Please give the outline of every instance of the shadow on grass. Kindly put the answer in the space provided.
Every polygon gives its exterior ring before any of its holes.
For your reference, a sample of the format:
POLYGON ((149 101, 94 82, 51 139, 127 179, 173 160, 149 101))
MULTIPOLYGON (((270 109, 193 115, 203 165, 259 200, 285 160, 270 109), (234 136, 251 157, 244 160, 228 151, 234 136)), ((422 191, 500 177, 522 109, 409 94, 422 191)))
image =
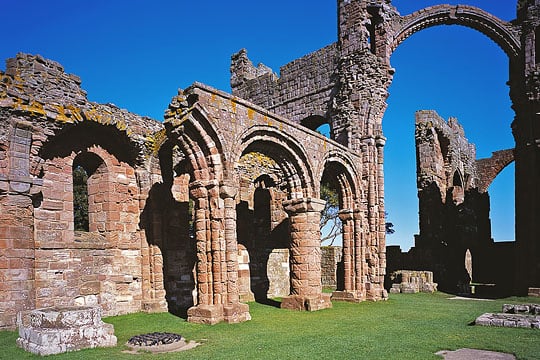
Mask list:
POLYGON ((281 301, 279 301, 275 299, 271 299, 264 297, 259 297, 261 298, 256 298, 255 301, 260 304, 269 306, 277 308, 280 308, 281 306, 281 301))

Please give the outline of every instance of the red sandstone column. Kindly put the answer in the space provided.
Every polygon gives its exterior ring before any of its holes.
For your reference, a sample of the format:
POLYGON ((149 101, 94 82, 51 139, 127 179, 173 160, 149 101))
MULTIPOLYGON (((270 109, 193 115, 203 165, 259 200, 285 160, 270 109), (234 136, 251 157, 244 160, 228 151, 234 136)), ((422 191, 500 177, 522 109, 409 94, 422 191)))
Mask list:
POLYGON ((283 299, 281 307, 289 309, 313 311, 331 307, 330 294, 322 294, 321 271, 320 231, 319 227, 320 213, 324 207, 324 200, 307 198, 285 201, 283 204, 289 216, 291 236, 290 255, 291 287, 291 295, 283 299))
POLYGON ((230 189, 222 188, 214 181, 205 182, 197 181, 190 184, 191 195, 195 202, 195 234, 197 253, 197 284, 198 300, 197 304, 188 310, 188 322, 214 324, 222 321, 231 322, 238 322, 250 320, 249 307, 245 304, 239 303, 237 283, 238 271, 236 235, 236 215, 235 202, 230 189))
POLYGON ((379 211, 378 216, 379 220, 377 233, 378 235, 377 249, 379 262, 378 261, 377 278, 379 289, 380 298, 387 298, 387 294, 384 288, 384 277, 386 273, 386 220, 384 202, 384 165, 383 167, 384 159, 384 146, 386 141, 385 137, 381 136, 376 138, 377 162, 377 174, 378 196, 378 207, 379 211))
POLYGON ((213 298, 212 304, 224 304, 226 300, 226 274, 225 247, 225 238, 223 222, 224 214, 224 208, 219 195, 219 185, 212 182, 207 185, 207 190, 210 216, 208 220, 210 225, 209 234, 210 240, 211 258, 211 264, 212 282, 211 282, 213 298))
POLYGON ((231 323, 242 322, 251 319, 249 308, 247 304, 240 303, 239 298, 238 275, 239 268, 238 263, 238 250, 236 224, 236 204, 235 197, 237 193, 237 187, 233 183, 222 184, 220 191, 220 195, 223 200, 224 210, 224 230, 226 249, 225 248, 226 271, 226 287, 224 313, 224 321, 231 323))
POLYGON ((223 313, 222 304, 214 305, 213 257, 215 255, 212 250, 212 232, 210 218, 210 208, 209 204, 208 191, 204 183, 200 181, 196 181, 190 184, 190 192, 194 202, 195 226, 196 254, 197 254, 196 273, 197 302, 193 307, 189 308, 187 313, 189 322, 199 323, 214 324, 223 320, 223 313))
POLYGON ((351 210, 344 210, 339 213, 340 221, 341 219, 343 230, 343 253, 344 275, 344 291, 352 291, 354 288, 354 283, 355 271, 353 271, 353 259, 355 259, 354 234, 354 229, 353 214, 351 210))
POLYGON ((347 210, 342 210, 339 215, 343 225, 343 247, 344 277, 345 285, 343 291, 336 291, 332 293, 332 300, 340 301, 357 302, 363 301, 365 298, 363 281, 362 283, 363 265, 364 261, 363 256, 361 229, 361 216, 359 211, 347 210))
POLYGON ((362 294, 360 298, 365 299, 365 285, 367 281, 366 272, 367 274, 366 253, 366 235, 364 231, 362 231, 363 220, 363 212, 357 209, 353 214, 354 218, 355 229, 354 234, 355 250, 355 285, 354 289, 362 294))

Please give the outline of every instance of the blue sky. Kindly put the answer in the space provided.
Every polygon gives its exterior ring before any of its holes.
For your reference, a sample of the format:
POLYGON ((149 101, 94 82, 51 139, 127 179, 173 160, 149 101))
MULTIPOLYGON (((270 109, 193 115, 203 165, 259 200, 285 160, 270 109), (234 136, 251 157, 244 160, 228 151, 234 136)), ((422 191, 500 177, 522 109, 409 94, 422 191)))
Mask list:
MULTIPOLYGON (((229 92, 230 55, 245 47, 253 63, 262 62, 277 72, 282 65, 336 41, 337 37, 336 1, 291 0, 254 1, 240 0, 232 2, 217 1, 131 0, 1 0, 0 7, 3 17, 0 27, 3 37, 0 49, 0 62, 21 52, 38 54, 62 63, 67 72, 76 74, 82 78, 82 85, 91 101, 115 104, 136 113, 161 120, 166 107, 179 88, 185 88, 196 80, 229 92)), ((389 105, 383 124, 388 141, 385 150, 386 202, 389 218, 395 225, 396 233, 388 237, 387 244, 400 244, 405 250, 413 244, 413 234, 418 232, 418 208, 415 176, 414 111, 422 109, 434 109, 444 118, 455 116, 462 123, 470 141, 476 144, 478 157, 489 157, 492 151, 514 147, 510 126, 513 115, 508 94, 508 61, 503 51, 485 36, 468 28, 443 26, 425 30, 412 36, 399 47, 390 59, 397 72, 390 90, 389 105)), ((508 167, 491 187, 493 236, 498 240, 513 239, 513 168, 508 167)), ((463 0, 458 3, 477 6, 505 20, 514 20, 516 3, 512 0, 463 0)), ((452 1, 395 0, 394 4, 403 15, 430 5, 452 1)))

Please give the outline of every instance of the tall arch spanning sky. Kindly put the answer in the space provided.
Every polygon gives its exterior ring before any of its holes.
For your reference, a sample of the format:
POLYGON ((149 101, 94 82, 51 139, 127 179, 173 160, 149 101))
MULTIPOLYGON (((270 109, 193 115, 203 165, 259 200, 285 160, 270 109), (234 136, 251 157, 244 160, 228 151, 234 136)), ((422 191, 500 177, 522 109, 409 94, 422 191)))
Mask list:
MULTIPOLYGON (((418 110, 435 110, 444 118, 457 117, 470 141, 476 145, 478 158, 490 157, 493 151, 515 147, 510 127, 514 116, 508 92, 508 58, 502 49, 486 36, 475 30, 463 26, 451 25, 425 29, 411 36, 398 47, 391 58, 391 64, 397 69, 390 89, 389 106, 383 121, 384 132, 388 139, 385 149, 385 200, 389 218, 395 225, 396 233, 387 237, 387 244, 399 244, 406 250, 413 245, 413 235, 418 233, 418 200, 416 194, 416 178, 414 136, 414 113, 418 110)), ((496 182, 496 187, 488 189, 493 194, 491 215, 493 236, 496 240, 510 240, 514 238, 514 189, 513 166, 510 166, 496 182)), ((515 17, 515 5, 510 2, 493 2, 477 0, 458 2, 480 7, 507 21, 515 17)), ((427 0, 411 2, 396 0, 395 4, 402 15, 440 2, 427 0)))

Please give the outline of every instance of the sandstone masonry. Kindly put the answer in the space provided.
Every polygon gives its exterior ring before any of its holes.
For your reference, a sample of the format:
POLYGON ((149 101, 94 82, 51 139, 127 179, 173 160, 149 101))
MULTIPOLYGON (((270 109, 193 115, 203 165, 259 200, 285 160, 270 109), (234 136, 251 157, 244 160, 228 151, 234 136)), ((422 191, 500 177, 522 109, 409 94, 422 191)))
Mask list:
MULTIPOLYGON (((516 21, 509 23, 471 6, 439 5, 402 17, 388 0, 339 0, 339 30, 337 42, 282 67, 280 79, 265 65, 254 67, 243 50, 231 58, 231 95, 197 83, 173 96, 162 123, 107 104, 89 102, 77 76, 65 73, 60 63, 23 53, 8 61, 0 77, 0 328, 14 328, 17 312, 50 306, 99 305, 105 316, 141 311, 171 311, 198 323, 239 322, 251 319, 245 299, 263 299, 283 293, 282 307, 303 310, 317 310, 331 306, 330 295, 322 292, 319 220, 324 203, 320 198, 321 182, 333 184, 340 194, 340 217, 343 228, 343 246, 338 285, 331 299, 351 301, 378 300, 387 298, 383 285, 386 268, 384 187, 384 136, 381 125, 394 70, 390 65, 390 55, 405 38, 427 27, 451 23, 471 27, 489 36, 510 58, 510 92, 516 115, 512 129, 517 144, 513 152, 516 165, 516 253, 520 260, 509 273, 515 278, 514 291, 520 293, 540 285, 540 257, 537 236, 540 172, 540 131, 535 120, 540 110, 540 79, 536 56, 539 0, 519 1, 516 21), (331 126, 330 140, 312 130, 325 122, 331 126), (82 174, 83 197, 74 191, 74 173, 82 174), (82 229, 74 212, 86 213, 82 229)), ((452 184, 452 198, 461 201, 458 178, 462 188, 485 186, 493 175, 468 178, 458 176, 452 184)), ((473 173, 472 157, 464 159, 459 174, 473 173)), ((492 161, 496 168, 508 160, 505 153, 492 161)))

